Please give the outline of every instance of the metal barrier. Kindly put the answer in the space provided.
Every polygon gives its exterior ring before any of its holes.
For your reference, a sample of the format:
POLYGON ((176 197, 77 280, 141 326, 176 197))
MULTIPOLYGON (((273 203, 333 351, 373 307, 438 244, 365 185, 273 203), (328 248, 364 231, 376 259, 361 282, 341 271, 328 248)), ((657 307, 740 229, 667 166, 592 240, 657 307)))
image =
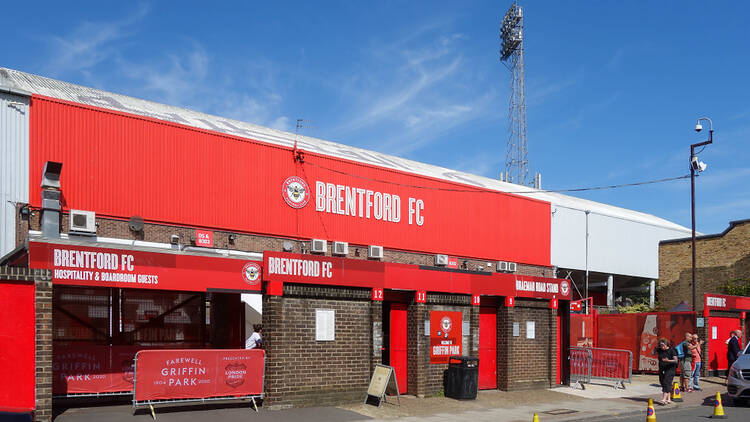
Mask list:
POLYGON ((625 388, 624 382, 632 383, 632 352, 628 350, 597 348, 570 347, 570 367, 572 388, 576 388, 579 386, 583 389, 583 383, 590 383, 595 380, 613 381, 615 390, 619 387, 625 388))
POLYGON ((574 389, 580 387, 584 389, 584 383, 590 383, 591 379, 591 371, 592 353, 590 348, 574 347, 570 347, 570 354, 569 358, 570 362, 570 381, 574 389))

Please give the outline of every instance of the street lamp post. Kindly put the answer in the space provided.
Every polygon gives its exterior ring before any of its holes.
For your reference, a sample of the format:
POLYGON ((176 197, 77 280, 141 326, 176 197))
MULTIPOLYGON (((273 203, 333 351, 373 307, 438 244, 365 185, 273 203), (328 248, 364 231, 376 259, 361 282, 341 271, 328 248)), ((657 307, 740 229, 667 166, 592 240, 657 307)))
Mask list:
POLYGON ((695 216, 695 176, 696 170, 700 172, 705 169, 705 164, 698 161, 695 152, 695 148, 713 143, 713 130, 711 118, 706 117, 702 117, 696 120, 695 132, 700 132, 702 129, 701 121, 707 121, 709 124, 709 140, 699 143, 691 144, 690 149, 690 165, 691 187, 691 233, 692 263, 691 267, 692 273, 692 309, 696 312, 696 279, 695 275, 696 271, 696 239, 695 216))

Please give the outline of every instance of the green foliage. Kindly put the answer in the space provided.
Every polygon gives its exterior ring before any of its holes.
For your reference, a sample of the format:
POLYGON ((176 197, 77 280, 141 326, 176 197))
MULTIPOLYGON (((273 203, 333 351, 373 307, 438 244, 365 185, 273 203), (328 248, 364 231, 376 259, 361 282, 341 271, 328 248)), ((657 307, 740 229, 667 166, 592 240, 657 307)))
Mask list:
POLYGON ((750 280, 744 279, 735 279, 727 282, 724 286, 724 293, 728 295, 737 296, 750 296, 750 280))
POLYGON ((648 312, 652 311, 652 310, 647 303, 636 303, 631 306, 618 306, 617 308, 620 313, 641 313, 648 312))

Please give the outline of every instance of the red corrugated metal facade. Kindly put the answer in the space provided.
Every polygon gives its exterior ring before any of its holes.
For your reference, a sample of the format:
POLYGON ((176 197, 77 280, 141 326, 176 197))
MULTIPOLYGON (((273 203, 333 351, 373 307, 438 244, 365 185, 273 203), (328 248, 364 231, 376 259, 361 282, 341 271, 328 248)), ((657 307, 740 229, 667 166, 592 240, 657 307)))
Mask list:
POLYGON ((92 210, 100 215, 127 218, 137 214, 149 221, 304 239, 317 238, 406 250, 490 259, 499 259, 537 265, 550 266, 550 207, 549 203, 306 152, 303 163, 295 162, 292 149, 141 117, 35 96, 32 100, 30 131, 30 195, 32 206, 40 206, 39 183, 44 162, 52 160, 63 162, 61 181, 65 208, 92 210), (316 211, 316 181, 400 196, 400 222, 376 220, 374 210, 370 218, 316 211), (304 207, 296 209, 288 205, 281 194, 285 179, 296 175, 306 181, 312 196, 304 207), (410 223, 410 204, 415 211, 418 199, 423 201, 423 225, 418 225, 415 213, 410 223))

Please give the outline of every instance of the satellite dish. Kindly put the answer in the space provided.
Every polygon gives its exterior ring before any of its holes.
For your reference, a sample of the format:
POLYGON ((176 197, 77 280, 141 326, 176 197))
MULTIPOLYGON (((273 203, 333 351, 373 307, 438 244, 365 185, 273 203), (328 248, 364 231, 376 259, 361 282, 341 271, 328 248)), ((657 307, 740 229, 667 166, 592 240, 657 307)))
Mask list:
POLYGON ((136 232, 142 232, 144 228, 144 222, 143 218, 137 215, 135 215, 129 219, 129 227, 131 231, 136 232))

